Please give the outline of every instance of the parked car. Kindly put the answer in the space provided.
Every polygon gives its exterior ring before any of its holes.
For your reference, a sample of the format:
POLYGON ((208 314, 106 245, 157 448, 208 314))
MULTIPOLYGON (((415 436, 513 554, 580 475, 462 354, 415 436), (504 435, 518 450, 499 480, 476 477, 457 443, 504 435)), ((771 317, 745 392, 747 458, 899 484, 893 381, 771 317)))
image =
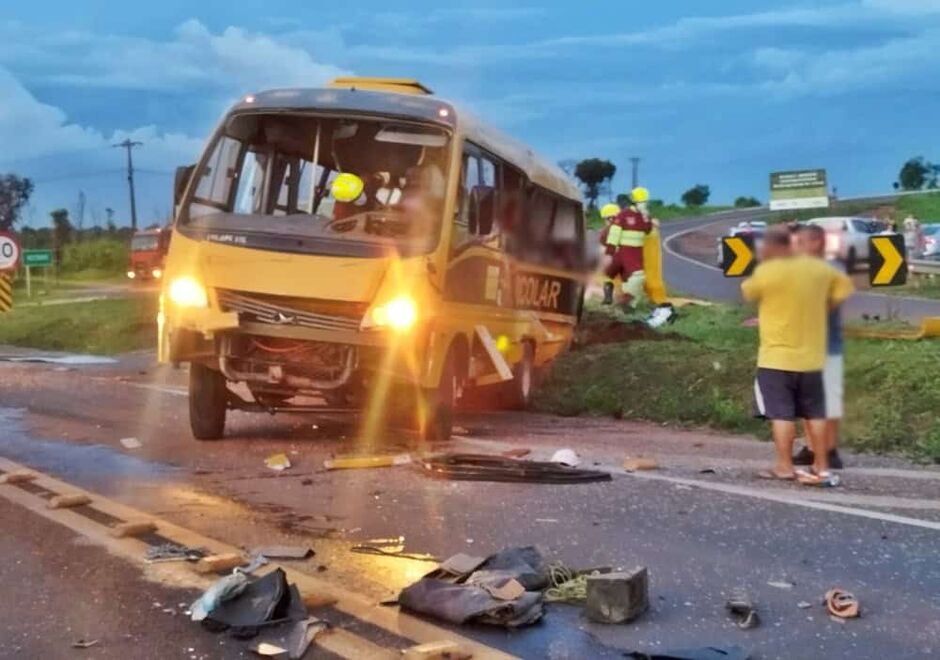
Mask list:
MULTIPOLYGON (((753 236, 755 251, 760 250, 760 244, 767 229, 768 223, 764 221, 742 221, 737 225, 729 229, 727 236, 731 237, 745 235, 753 236)), ((722 240, 719 238, 717 248, 717 266, 722 267, 724 256, 724 246, 722 240)))
POLYGON ((923 223, 923 257, 927 258, 940 255, 940 223, 934 224, 923 223))
POLYGON ((858 217, 830 217, 811 219, 806 223, 823 227, 826 233, 826 258, 840 260, 848 272, 854 271, 859 262, 867 262, 870 257, 870 238, 875 235, 891 233, 884 223, 870 218, 858 217))

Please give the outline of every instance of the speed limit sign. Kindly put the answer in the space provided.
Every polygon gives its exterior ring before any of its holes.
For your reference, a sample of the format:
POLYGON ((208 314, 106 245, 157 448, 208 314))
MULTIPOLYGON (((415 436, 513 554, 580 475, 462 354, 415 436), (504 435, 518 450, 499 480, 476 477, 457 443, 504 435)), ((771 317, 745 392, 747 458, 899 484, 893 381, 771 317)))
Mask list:
POLYGON ((21 252, 19 243, 12 234, 5 232, 0 232, 0 272, 11 271, 17 267, 20 257, 21 252))

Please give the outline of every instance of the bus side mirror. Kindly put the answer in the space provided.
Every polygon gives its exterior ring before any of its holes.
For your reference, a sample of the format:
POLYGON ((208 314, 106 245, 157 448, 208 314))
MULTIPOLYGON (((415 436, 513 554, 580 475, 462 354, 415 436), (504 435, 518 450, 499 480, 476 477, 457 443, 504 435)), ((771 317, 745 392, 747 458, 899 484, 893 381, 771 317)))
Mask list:
POLYGON ((195 164, 177 167, 175 174, 174 187, 174 206, 178 206, 182 199, 183 195, 195 169, 195 164))

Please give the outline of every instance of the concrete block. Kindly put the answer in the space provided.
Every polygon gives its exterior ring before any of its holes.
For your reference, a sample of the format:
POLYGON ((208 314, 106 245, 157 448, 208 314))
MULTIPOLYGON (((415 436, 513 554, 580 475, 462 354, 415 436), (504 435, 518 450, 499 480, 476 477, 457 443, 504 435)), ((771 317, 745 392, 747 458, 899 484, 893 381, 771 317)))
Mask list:
POLYGON ((623 623, 633 620, 647 610, 649 605, 648 586, 648 570, 644 567, 638 567, 630 571, 587 576, 587 598, 585 606, 585 613, 590 620, 600 623, 623 623))
POLYGON ((47 504, 47 508, 54 509, 69 508, 84 505, 91 503, 91 498, 85 494, 64 494, 52 497, 47 504))
POLYGON ((0 476, 0 484, 15 484, 28 482, 32 481, 36 478, 37 474, 24 470, 17 471, 9 472, 0 476))

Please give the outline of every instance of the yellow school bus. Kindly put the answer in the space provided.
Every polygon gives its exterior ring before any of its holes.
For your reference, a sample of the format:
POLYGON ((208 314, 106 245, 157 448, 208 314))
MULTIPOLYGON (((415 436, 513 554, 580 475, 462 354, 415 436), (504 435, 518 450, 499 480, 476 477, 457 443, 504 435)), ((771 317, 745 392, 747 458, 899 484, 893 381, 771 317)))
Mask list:
POLYGON ((579 190, 559 168, 411 80, 346 78, 321 89, 278 89, 246 96, 225 115, 197 164, 177 171, 176 214, 160 297, 158 358, 165 363, 189 362, 189 404, 192 433, 198 440, 222 437, 228 410, 309 412, 360 409, 371 420, 392 401, 406 401, 424 438, 432 440, 450 437, 454 406, 468 389, 497 388, 501 402, 523 408, 528 402, 535 376, 569 345, 581 310, 588 267, 583 210, 579 190))

